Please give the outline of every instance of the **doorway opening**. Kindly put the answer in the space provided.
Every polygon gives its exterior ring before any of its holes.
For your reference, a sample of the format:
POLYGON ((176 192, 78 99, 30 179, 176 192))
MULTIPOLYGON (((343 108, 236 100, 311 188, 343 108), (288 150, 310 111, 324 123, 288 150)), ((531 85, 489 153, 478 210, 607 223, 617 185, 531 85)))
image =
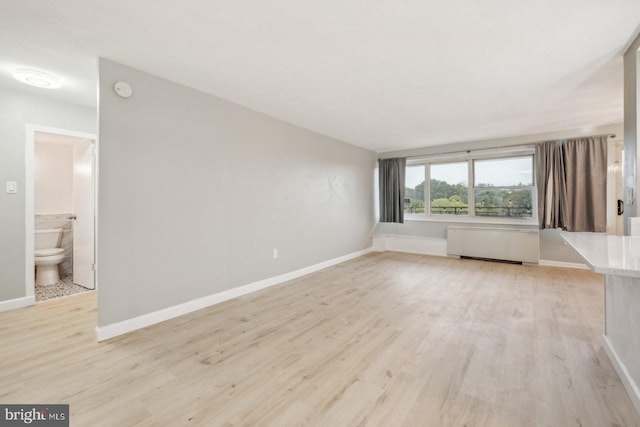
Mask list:
POLYGON ((34 295, 36 302, 80 293, 96 289, 96 245, 97 141, 95 135, 72 131, 35 126, 29 126, 27 130, 26 225, 27 269, 26 273, 27 295, 34 295))

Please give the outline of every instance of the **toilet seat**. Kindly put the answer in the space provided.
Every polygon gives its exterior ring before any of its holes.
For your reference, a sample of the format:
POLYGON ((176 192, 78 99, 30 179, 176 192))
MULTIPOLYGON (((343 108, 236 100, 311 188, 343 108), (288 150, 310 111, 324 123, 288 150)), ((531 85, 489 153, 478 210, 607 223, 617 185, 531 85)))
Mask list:
POLYGON ((35 250, 34 253, 35 257, 42 257, 59 255, 64 253, 64 249, 62 248, 49 248, 51 249, 47 249, 35 250))

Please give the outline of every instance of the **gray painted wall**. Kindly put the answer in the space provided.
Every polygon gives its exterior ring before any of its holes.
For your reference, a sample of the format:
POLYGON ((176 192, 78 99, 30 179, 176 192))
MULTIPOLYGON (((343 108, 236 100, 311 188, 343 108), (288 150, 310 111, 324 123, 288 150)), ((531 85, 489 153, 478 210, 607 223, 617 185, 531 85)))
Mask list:
MULTIPOLYGON (((623 128, 622 123, 593 128, 587 132, 583 129, 579 129, 537 134, 459 143, 440 146, 432 146, 414 149, 380 153, 378 158, 431 156, 446 153, 457 153, 461 152, 491 149, 499 147, 521 146, 543 141, 598 134, 616 134, 618 139, 622 138, 623 128)), ((536 225, 523 225, 485 224, 474 222, 461 222, 421 221, 409 220, 405 219, 405 224, 378 224, 375 231, 376 234, 390 234, 425 237, 446 238, 446 230, 448 226, 467 225, 482 227, 504 227, 530 229, 537 229, 536 225)), ((583 260, 560 236, 560 230, 541 230, 540 235, 540 257, 544 260, 584 264, 583 260)))
POLYGON ((637 168, 638 158, 637 143, 638 121, 638 104, 637 95, 638 69, 638 51, 640 48, 640 36, 638 36, 628 49, 624 55, 624 154, 624 196, 625 206, 624 219, 625 217, 624 226, 625 234, 629 235, 629 223, 628 218, 638 216, 637 198, 638 183, 637 168), (633 194, 633 201, 629 196, 631 191, 633 194))
POLYGON ((376 158, 375 153, 303 129, 209 95, 101 58, 99 62, 100 82, 98 290, 99 294, 99 327, 308 266, 370 247, 374 223, 373 200, 373 178, 376 158), (112 87, 117 80, 128 81, 135 91, 132 98, 123 100, 114 94, 112 87), (273 248, 279 249, 279 259, 272 259, 273 248))
MULTIPOLYGON (((626 369, 629 381, 637 387, 640 383, 640 335, 638 331, 640 327, 640 289, 640 279, 633 277, 627 277, 610 274, 605 276, 606 336, 611 347, 615 352, 619 361, 626 369)), ((632 397, 633 392, 627 390, 632 397)), ((636 401, 640 396, 636 395, 636 401)))
MULTIPOLYGON (((635 387, 640 383, 640 337, 637 332, 640 327, 640 292, 639 279, 614 275, 606 275, 605 279, 606 327, 606 335, 612 348, 626 371, 629 380, 635 387)), ((628 218, 638 216, 637 197, 637 191, 640 187, 637 171, 638 157, 637 143, 638 135, 638 117, 640 102, 637 91, 640 74, 639 61, 640 37, 639 35, 624 54, 624 130, 625 134, 624 147, 625 152, 624 177, 625 219, 624 223, 625 235, 629 234, 629 223, 628 218), (635 202, 630 204, 629 191, 633 191, 635 202)), ((628 390, 632 397, 633 391, 628 390)), ((638 398, 636 393, 634 401, 638 398)))
POLYGON ((25 167, 26 123, 92 133, 96 131, 97 118, 95 109, 63 103, 44 97, 40 97, 0 87, 0 297, 0 302, 25 296, 25 167), (18 194, 5 194, 4 187, 6 181, 18 181, 18 194))

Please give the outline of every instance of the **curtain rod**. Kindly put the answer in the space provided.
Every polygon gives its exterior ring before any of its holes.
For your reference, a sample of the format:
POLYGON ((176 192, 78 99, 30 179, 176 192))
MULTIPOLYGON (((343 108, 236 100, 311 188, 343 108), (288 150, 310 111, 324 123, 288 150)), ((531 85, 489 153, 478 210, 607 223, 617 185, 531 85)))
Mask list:
MULTIPOLYGON (((599 134, 583 136, 587 138, 590 137, 606 136, 611 138, 615 138, 617 135, 613 133, 602 133, 604 134, 599 134)), ((576 139, 581 137, 572 137, 570 138, 562 138, 565 139, 576 139)), ((562 140, 561 138, 560 140, 562 140)))
MULTIPOLYGON (((532 142, 527 144, 523 144, 507 146, 498 146, 475 149, 459 150, 439 153, 425 154, 405 157, 408 159, 418 159, 434 157, 445 156, 462 155, 474 153, 480 153, 484 151, 502 150, 506 152, 511 151, 516 151, 530 149, 534 146, 545 141, 540 141, 536 142, 532 142)), ((610 138, 615 138, 616 134, 611 133, 607 134, 600 134, 585 136, 589 137, 606 136, 610 138)), ((575 139, 575 137, 570 138, 558 139, 557 140, 575 139)))
POLYGON ((533 149, 534 142, 530 144, 524 145, 503 146, 489 147, 477 149, 458 150, 454 151, 433 153, 431 154, 425 154, 413 156, 407 156, 406 159, 415 159, 430 158, 448 156, 459 156, 468 155, 473 153, 477 153, 490 152, 498 150, 505 152, 527 150, 533 149))

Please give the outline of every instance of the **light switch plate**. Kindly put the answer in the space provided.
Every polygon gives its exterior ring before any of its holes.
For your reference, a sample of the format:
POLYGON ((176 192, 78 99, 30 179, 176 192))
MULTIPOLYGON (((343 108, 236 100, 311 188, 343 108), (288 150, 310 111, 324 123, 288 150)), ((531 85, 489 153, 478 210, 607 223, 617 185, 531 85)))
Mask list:
POLYGON ((7 181, 6 184, 6 193, 9 194, 16 194, 17 192, 17 182, 11 181, 7 181))

